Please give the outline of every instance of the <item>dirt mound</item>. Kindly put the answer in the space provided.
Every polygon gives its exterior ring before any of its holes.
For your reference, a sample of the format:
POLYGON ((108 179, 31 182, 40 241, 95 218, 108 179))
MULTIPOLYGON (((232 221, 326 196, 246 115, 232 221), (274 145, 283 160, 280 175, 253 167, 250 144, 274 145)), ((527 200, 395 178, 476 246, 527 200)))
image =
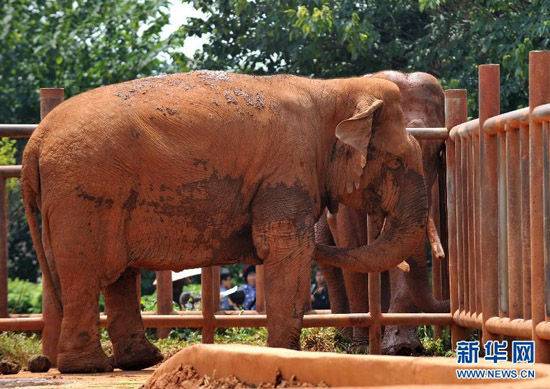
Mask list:
POLYGON ((312 387, 329 387, 323 383, 313 384, 300 382, 293 376, 288 380, 284 380, 280 373, 277 374, 276 383, 262 383, 257 385, 244 383, 234 376, 221 378, 216 379, 206 375, 200 375, 192 366, 186 365, 181 367, 175 372, 166 373, 159 377, 152 386, 144 386, 148 389, 164 388, 169 389, 190 389, 194 388, 205 389, 235 389, 258 388, 283 388, 312 387))

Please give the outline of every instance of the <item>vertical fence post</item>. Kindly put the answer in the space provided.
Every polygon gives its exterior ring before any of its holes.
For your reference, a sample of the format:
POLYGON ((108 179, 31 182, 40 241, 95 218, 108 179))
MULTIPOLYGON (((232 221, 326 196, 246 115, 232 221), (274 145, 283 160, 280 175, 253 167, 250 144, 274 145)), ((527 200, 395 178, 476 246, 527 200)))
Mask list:
POLYGON ((0 317, 9 317, 8 306, 8 212, 9 212, 7 200, 6 180, 3 176, 0 179, 0 317))
POLYGON ((438 170, 439 206, 438 204, 440 221, 439 220, 440 230, 440 238, 446 257, 440 261, 439 267, 440 266, 442 289, 442 299, 450 299, 449 273, 448 268, 449 264, 448 227, 447 202, 447 191, 446 184, 447 180, 446 165, 446 145, 442 152, 444 153, 439 164, 438 170))
MULTIPOLYGON (((156 271, 157 291, 157 314, 162 315, 167 315, 172 313, 173 309, 173 292, 171 275, 171 271, 156 271)), ((169 335, 170 329, 168 328, 158 328, 156 332, 158 338, 165 338, 169 335)))
POLYGON ((506 161, 507 179, 506 183, 507 201, 507 228, 508 284, 508 307, 510 319, 523 318, 523 283, 522 270, 521 229, 521 192, 520 171, 518 168, 520 165, 520 143, 519 141, 520 129, 513 128, 506 126, 505 130, 506 146, 506 161))
MULTIPOLYGON (((55 367, 57 358, 57 347, 61 328, 62 312, 62 308, 58 305, 53 286, 43 276, 42 281, 42 315, 44 323, 44 327, 42 333, 42 351, 50 360, 55 367)), ((40 115, 42 120, 52 110, 64 100, 64 88, 40 88, 40 115)))
MULTIPOLYGON (((213 286, 215 281, 219 282, 219 279, 214 281, 212 267, 203 267, 201 277, 201 308, 203 317, 202 338, 202 343, 214 343, 215 323, 214 313, 215 313, 213 294, 213 286)), ((219 293, 219 285, 218 287, 218 295, 219 293)))
MULTIPOLYGON (((380 323, 381 311, 381 275, 378 271, 372 273, 368 273, 368 293, 369 311, 373 320, 373 322, 369 328, 369 354, 381 354, 381 327, 380 323)), ((368 242, 370 243, 374 241, 380 232, 380 227, 377 226, 375 221, 369 215, 367 219, 368 227, 368 242)))
MULTIPOLYGON (((543 214, 543 189, 542 185, 543 169, 543 149, 542 126, 530 118, 529 128, 530 168, 530 224, 531 258, 531 296, 532 318, 532 336, 536 346, 536 362, 550 362, 550 342, 546 342, 536 335, 536 325, 545 320, 545 303, 544 299, 545 283, 544 251, 543 214)), ((550 103, 550 51, 530 51, 529 56, 529 111, 542 104, 550 103)))
POLYGON ((265 284, 264 265, 257 265, 256 268, 256 311, 259 313, 265 313, 265 284))
MULTIPOLYGON (((459 194, 456 184, 456 176, 458 168, 455 156, 455 141, 449 137, 446 144, 446 158, 447 172, 446 176, 447 192, 448 249, 449 267, 450 300, 451 310, 451 315, 455 315, 459 309, 459 288, 458 267, 458 245, 462 243, 458 239, 458 226, 457 202, 459 194)), ((467 101, 466 90, 462 89, 445 90, 445 126, 449 131, 457 125, 467 120, 467 101)), ((466 330, 456 324, 451 324, 451 331, 452 347, 454 348, 457 341, 461 340, 466 338, 466 330)))
POLYGON ((495 136, 486 135, 483 131, 483 125, 487 118, 500 114, 500 66, 495 64, 479 65, 479 97, 480 157, 481 174, 479 186, 481 190, 480 214, 481 218, 481 232, 482 282, 482 305, 483 319, 482 323, 483 343, 495 337, 488 332, 485 324, 488 319, 498 315, 498 260, 498 213, 497 140, 495 136))

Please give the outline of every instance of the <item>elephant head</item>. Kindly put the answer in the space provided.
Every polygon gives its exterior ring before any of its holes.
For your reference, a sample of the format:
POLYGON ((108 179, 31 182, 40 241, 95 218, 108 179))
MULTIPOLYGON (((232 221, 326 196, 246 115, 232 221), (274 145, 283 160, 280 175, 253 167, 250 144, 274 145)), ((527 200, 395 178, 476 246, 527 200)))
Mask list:
POLYGON ((355 79, 355 90, 350 91, 348 98, 355 99, 353 114, 339 122, 336 127, 337 141, 331 154, 330 167, 326 185, 329 193, 329 209, 335 210, 338 203, 360 210, 365 210, 371 214, 376 213, 384 223, 380 234, 372 244, 355 248, 338 248, 333 246, 317 245, 315 259, 321 263, 359 272, 372 272, 383 271, 394 267, 409 257, 410 253, 417 252, 422 245, 427 223, 428 206, 421 152, 418 142, 406 133, 404 115, 401 106, 399 89, 394 83, 379 79, 355 79), (375 92, 354 97, 354 92, 362 87, 375 92))
MULTIPOLYGON (((444 100, 444 92, 436 78, 429 74, 421 72, 416 72, 407 74, 395 71, 382 71, 368 76, 392 81, 398 85, 403 98, 406 102, 404 106, 404 114, 406 126, 411 128, 426 127, 443 127, 445 123, 444 100)), ((408 286, 408 291, 416 307, 425 312, 444 312, 449 310, 449 300, 439 301, 432 295, 427 268, 427 257, 423 249, 419 254, 414 256, 414 260, 410 261, 411 271, 403 277, 408 286)), ((441 162, 441 156, 444 146, 444 140, 419 140, 422 151, 422 159, 429 206, 431 211, 432 193, 430 189, 434 185, 441 162)), ((432 259, 443 259, 445 255, 433 219, 430 214, 427 235, 432 251, 432 259)))

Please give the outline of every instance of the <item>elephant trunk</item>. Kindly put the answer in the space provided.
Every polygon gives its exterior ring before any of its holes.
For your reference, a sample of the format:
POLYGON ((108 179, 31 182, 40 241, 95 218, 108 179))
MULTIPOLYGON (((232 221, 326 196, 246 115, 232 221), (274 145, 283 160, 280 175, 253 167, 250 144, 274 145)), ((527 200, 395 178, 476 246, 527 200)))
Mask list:
POLYGON ((383 230, 377 239, 371 244, 350 249, 324 245, 316 245, 315 259, 320 263, 339 267, 346 270, 364 273, 385 271, 393 268, 423 247, 428 214, 427 195, 424 180, 421 174, 412 170, 407 170, 404 174, 400 187, 400 193, 395 210, 387 216, 383 230))

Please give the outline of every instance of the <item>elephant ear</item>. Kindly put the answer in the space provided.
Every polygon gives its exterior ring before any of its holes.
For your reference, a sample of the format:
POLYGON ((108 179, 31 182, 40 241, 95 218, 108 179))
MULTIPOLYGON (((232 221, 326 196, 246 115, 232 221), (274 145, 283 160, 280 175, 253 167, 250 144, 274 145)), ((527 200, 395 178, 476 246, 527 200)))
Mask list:
POLYGON ((368 100, 363 100, 357 107, 356 113, 351 117, 342 121, 337 125, 335 135, 342 142, 350 146, 357 151, 352 158, 349 174, 345 183, 347 192, 352 193, 354 189, 358 189, 360 185, 363 170, 366 164, 368 148, 372 133, 373 115, 383 104, 382 100, 373 98, 368 100))
POLYGON ((383 106, 383 101, 378 99, 371 99, 366 101, 362 101, 357 107, 357 113, 353 116, 340 122, 336 128, 335 135, 340 141, 352 147, 361 153, 361 155, 366 161, 368 146, 371 138, 373 117, 374 113, 383 106))

